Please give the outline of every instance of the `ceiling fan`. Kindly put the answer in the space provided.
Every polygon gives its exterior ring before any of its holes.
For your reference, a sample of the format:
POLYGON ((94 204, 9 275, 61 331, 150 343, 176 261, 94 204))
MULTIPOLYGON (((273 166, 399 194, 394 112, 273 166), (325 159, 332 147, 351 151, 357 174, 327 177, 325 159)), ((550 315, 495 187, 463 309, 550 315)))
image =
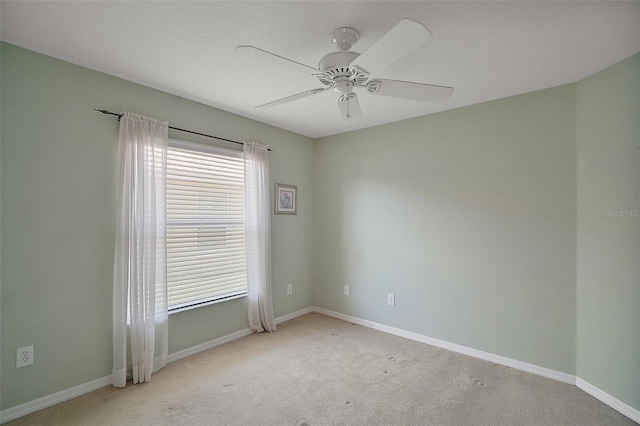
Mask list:
POLYGON ((338 106, 345 125, 360 121, 362 117, 358 96, 354 89, 363 90, 370 94, 427 102, 444 102, 452 96, 454 89, 450 87, 403 81, 375 78, 369 79, 371 71, 385 68, 428 42, 432 36, 428 29, 423 25, 410 19, 403 19, 366 50, 362 54, 349 50, 358 40, 359 34, 355 29, 347 27, 337 28, 331 32, 331 42, 338 50, 321 57, 317 69, 253 46, 246 45, 236 46, 236 51, 252 56, 259 60, 265 60, 310 74, 318 78, 324 87, 312 89, 257 106, 256 108, 270 108, 333 89, 339 94, 338 106))

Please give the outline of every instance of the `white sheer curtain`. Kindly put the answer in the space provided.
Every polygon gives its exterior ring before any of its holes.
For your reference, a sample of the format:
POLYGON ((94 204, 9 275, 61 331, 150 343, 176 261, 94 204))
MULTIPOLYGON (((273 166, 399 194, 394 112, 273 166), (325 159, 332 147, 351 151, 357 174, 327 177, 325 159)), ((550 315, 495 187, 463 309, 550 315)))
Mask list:
POLYGON ((168 123, 131 113, 125 112, 120 121, 119 144, 120 177, 119 188, 119 204, 114 265, 113 296, 113 359, 112 382, 115 387, 124 387, 127 379, 127 334, 130 342, 132 378, 134 383, 149 381, 152 373, 166 365, 168 349, 167 337, 168 323, 166 281, 166 263, 165 198, 166 156, 168 141, 168 123))
POLYGON ((249 322, 250 328, 257 332, 267 331, 272 332, 277 330, 273 316, 271 282, 271 243, 270 220, 271 216, 270 203, 270 195, 269 163, 267 147, 258 143, 246 142, 244 146, 245 164, 245 222, 247 255, 249 322))

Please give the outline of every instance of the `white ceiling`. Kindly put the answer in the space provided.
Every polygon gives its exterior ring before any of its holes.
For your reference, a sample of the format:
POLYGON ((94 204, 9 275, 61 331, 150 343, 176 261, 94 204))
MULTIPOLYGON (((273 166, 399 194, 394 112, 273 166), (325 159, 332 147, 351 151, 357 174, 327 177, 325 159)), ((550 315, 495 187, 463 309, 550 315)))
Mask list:
POLYGON ((409 2, 391 1, 275 1, 140 2, 136 1, 1 1, 1 40, 29 49, 315 138, 460 107, 573 82, 582 79, 640 51, 640 1, 504 1, 494 2, 472 1, 409 2), (323 55, 334 50, 329 41, 329 32, 337 27, 347 26, 357 29, 362 36, 352 50, 362 52, 403 18, 410 18, 427 26, 434 37, 428 44, 387 68, 372 73, 375 77, 420 82, 455 87, 455 94, 446 104, 430 104, 361 93, 359 98, 364 119, 359 125, 348 127, 343 125, 336 103, 337 94, 330 91, 266 110, 257 110, 255 106, 322 85, 313 77, 269 63, 260 63, 235 51, 236 45, 253 45, 314 67, 323 55))

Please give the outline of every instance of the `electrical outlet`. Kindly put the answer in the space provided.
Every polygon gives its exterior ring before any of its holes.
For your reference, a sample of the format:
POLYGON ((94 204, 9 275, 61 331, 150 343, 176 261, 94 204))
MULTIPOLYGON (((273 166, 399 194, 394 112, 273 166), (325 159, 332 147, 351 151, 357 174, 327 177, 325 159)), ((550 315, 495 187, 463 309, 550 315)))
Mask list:
POLYGON ((292 283, 288 283, 290 284, 287 284, 287 294, 290 295, 293 293, 293 287, 292 283))
POLYGON ((349 296, 350 294, 350 289, 349 285, 344 285, 344 294, 345 296, 349 296))
POLYGON ((387 301, 388 305, 393 306, 395 306, 395 294, 390 293, 388 294, 387 295, 387 301))
POLYGON ((33 345, 25 347, 19 348, 16 351, 16 368, 18 368, 33 364, 33 345))

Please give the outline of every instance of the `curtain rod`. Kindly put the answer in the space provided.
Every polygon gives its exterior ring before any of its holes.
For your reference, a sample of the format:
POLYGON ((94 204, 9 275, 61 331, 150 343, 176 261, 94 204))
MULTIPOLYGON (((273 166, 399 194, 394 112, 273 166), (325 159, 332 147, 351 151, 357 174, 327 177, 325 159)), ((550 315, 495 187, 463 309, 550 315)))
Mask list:
MULTIPOLYGON (((245 143, 229 139, 219 137, 203 133, 181 128, 176 127, 172 126, 169 126, 169 129, 192 134, 220 140, 237 144, 243 145, 245 143)), ((102 109, 94 109, 94 111, 100 112, 106 115, 113 115, 118 117, 119 121, 123 114, 116 113, 106 110, 102 109)), ((269 148, 266 150, 273 152, 273 150, 269 148)))

